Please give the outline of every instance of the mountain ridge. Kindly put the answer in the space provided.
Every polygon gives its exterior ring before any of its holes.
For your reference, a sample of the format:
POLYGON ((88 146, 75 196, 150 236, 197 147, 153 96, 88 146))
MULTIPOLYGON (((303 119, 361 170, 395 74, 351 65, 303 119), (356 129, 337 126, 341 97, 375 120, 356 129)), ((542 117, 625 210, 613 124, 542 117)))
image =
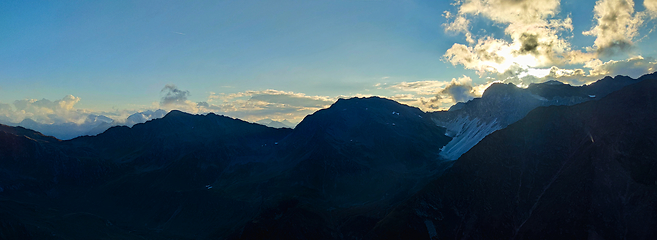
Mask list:
MULTIPOLYGON (((24 156, 26 162, 59 171, 41 173, 35 176, 23 175, 22 179, 37 177, 30 186, 8 186, 9 181, 2 181, 0 198, 11 196, 9 200, 25 202, 73 213, 87 212, 122 226, 135 226, 150 238, 167 238, 192 234, 195 238, 213 235, 225 237, 244 228, 261 228, 259 224, 248 224, 252 217, 268 219, 267 209, 280 203, 285 203, 290 196, 299 203, 288 209, 290 213, 302 212, 311 218, 304 221, 311 226, 326 222, 328 233, 337 234, 346 220, 349 226, 360 226, 360 222, 348 221, 355 215, 370 220, 367 226, 373 226, 375 220, 388 211, 388 205, 401 201, 446 167, 436 164, 438 150, 449 138, 444 135, 444 129, 437 126, 420 110, 383 98, 355 99, 342 99, 332 106, 308 117, 295 129, 276 129, 215 114, 195 115, 171 110, 166 116, 130 127, 116 126, 96 136, 85 136, 43 145, 60 154, 66 161, 55 161, 56 155, 24 156), (378 147, 391 137, 399 146, 388 144, 386 148, 378 147), (182 195, 204 197, 192 201, 182 195), (218 219, 214 216, 231 215, 235 218, 218 219), (75 168, 64 167, 80 161, 88 164, 74 164, 75 168), (76 179, 64 183, 52 179, 76 179), (435 141, 420 140, 424 134, 435 141), (215 206, 210 210, 203 210, 204 206, 215 206), (41 195, 37 200, 28 196, 41 195)), ((22 224, 33 233, 58 232, 52 225, 66 227, 43 219, 37 221, 21 212, 10 211, 17 221, 10 224, 22 224), (37 223, 25 225, 24 221, 37 223)), ((29 166, 0 165, 5 171, 22 172, 29 166)), ((283 214, 283 218, 296 222, 297 216, 283 214)), ((124 234, 120 228, 113 230, 113 234, 124 234)), ((351 235, 362 236, 363 232, 355 231, 351 235)))
MULTIPOLYGON (((455 161, 442 157, 440 153, 452 140, 450 129, 435 125, 432 114, 381 97, 340 99, 329 107, 309 115, 294 129, 277 129, 216 114, 197 115, 176 111, 169 112, 166 116, 130 127, 114 127, 96 136, 87 136, 64 141, 44 136, 44 141, 20 136, 21 131, 36 138, 43 135, 23 128, 4 127, 19 134, 7 134, 0 125, 0 148, 0 172, 9 174, 0 175, 0 200, 9 207, 0 207, 0 234, 16 236, 50 236, 54 234, 66 239, 82 239, 99 234, 130 239, 220 238, 225 239, 362 239, 386 232, 401 231, 400 226, 410 226, 409 232, 423 238, 432 236, 431 225, 440 236, 453 236, 446 229, 452 227, 473 236, 499 226, 503 233, 488 232, 492 236, 528 238, 532 233, 513 229, 542 230, 540 223, 526 217, 535 197, 540 196, 555 200, 536 207, 529 216, 560 216, 582 225, 597 226, 598 234, 604 234, 601 223, 583 221, 582 217, 600 219, 582 211, 593 208, 576 198, 571 199, 544 190, 550 184, 573 196, 600 201, 602 196, 622 192, 622 183, 605 188, 605 176, 632 187, 632 193, 637 193, 635 183, 646 185, 657 179, 648 160, 654 158, 644 150, 656 143, 649 136, 653 128, 637 131, 648 118, 641 113, 620 119, 621 112, 653 106, 636 101, 631 108, 610 104, 606 97, 617 96, 614 101, 626 102, 638 98, 623 92, 576 105, 539 107, 521 120, 490 135, 455 161), (601 164, 591 170, 586 159, 564 167, 564 172, 554 176, 570 152, 575 157, 589 156, 606 164, 617 162, 637 179, 627 182, 627 176, 601 164), (435 208, 450 206, 452 199, 463 199, 472 209, 455 206, 459 213, 444 212, 442 217, 456 219, 451 223, 459 225, 440 224, 435 208), (512 209, 502 193, 514 193, 518 168, 522 170, 521 204, 512 209), (483 213, 498 206, 509 213, 457 220, 471 212, 483 213), (557 210, 554 214, 570 211, 575 215, 545 215, 545 209, 569 201, 576 205, 557 210), (482 219, 503 223, 511 217, 522 221, 473 230, 482 219), (525 165, 512 161, 514 154, 527 154, 525 165), (607 104, 619 112, 614 115, 598 104, 607 104), (558 118, 575 122, 568 124, 556 125, 558 118), (599 196, 587 195, 592 189, 598 189, 599 196), (436 191, 449 191, 454 194, 436 195, 436 191), (562 136, 575 136, 561 141, 554 140, 562 136), (490 161, 476 162, 477 155, 490 161), (595 144, 611 144, 609 149, 595 144), (481 204, 490 196, 491 203, 481 204), (471 178, 486 179, 483 183, 471 178)), ((623 209, 647 211, 645 207, 633 208, 616 203, 593 211, 616 220, 619 215, 605 215, 602 210, 619 206, 623 209)), ((506 91, 540 100, 534 93, 504 85, 506 91)), ((491 97, 503 99, 514 95, 501 91, 491 97)), ((626 224, 607 226, 614 235, 626 224)), ((560 85, 536 90, 550 93, 560 85)), ((640 220, 651 223, 650 215, 642 214, 640 220)), ((643 97, 653 87, 643 87, 643 97)), ((560 223, 556 227, 573 230, 560 223)))
POLYGON ((653 227, 657 222, 654 205, 657 200, 657 155, 655 149, 657 129, 649 120, 657 116, 657 79, 648 79, 614 92, 599 100, 586 102, 572 106, 550 106, 534 109, 523 119, 489 135, 473 148, 458 159, 450 169, 393 211, 377 225, 370 237, 374 239, 442 238, 497 239, 517 239, 610 238, 653 239, 657 234, 653 227))
POLYGON ((574 87, 567 84, 555 84, 551 82, 532 84, 526 89, 519 88, 512 84, 494 83, 484 92, 481 98, 476 98, 465 103, 459 103, 448 110, 430 113, 437 124, 448 129, 448 134, 455 138, 441 151, 441 156, 452 160, 456 159, 478 143, 482 139, 489 134, 523 118, 528 112, 540 106, 563 105, 572 105, 600 98, 625 86, 648 79, 657 78, 657 72, 651 74, 647 74, 635 79, 626 76, 606 77, 588 85, 574 87))

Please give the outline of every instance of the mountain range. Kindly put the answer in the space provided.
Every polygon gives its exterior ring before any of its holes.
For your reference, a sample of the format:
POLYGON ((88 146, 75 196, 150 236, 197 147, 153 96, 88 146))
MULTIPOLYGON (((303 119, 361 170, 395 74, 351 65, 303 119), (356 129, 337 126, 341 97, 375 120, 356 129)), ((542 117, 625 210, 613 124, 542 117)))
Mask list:
POLYGON ((380 221, 374 231, 375 239, 431 239, 435 238, 476 239, 654 239, 657 235, 657 204, 657 126, 653 123, 657 113, 657 79, 651 78, 626 87, 601 99, 571 106, 554 106, 536 109, 521 120, 491 134, 457 160, 451 168, 380 221))
POLYGON ((647 79, 655 78, 657 75, 655 73, 645 75, 637 79, 633 79, 625 76, 607 77, 588 85, 578 86, 573 86, 556 81, 552 81, 536 84, 531 84, 526 88, 520 88, 510 83, 495 83, 486 89, 481 98, 476 98, 464 103, 457 103, 447 111, 431 112, 432 117, 438 125, 447 128, 449 136, 454 138, 441 152, 441 156, 453 160, 457 159, 485 137, 495 131, 501 129, 521 119, 532 110, 538 107, 545 106, 573 105, 588 101, 602 98, 608 94, 618 90, 625 86, 647 79))
POLYGON ((5 124, 11 126, 23 127, 37 131, 45 135, 52 136, 62 140, 69 140, 81 136, 94 136, 103 132, 113 126, 128 126, 130 127, 136 124, 163 117, 167 112, 161 109, 154 111, 150 110, 134 113, 130 115, 123 121, 116 121, 106 116, 91 114, 87 116, 82 123, 68 122, 59 122, 48 124, 35 121, 29 118, 26 118, 17 123, 11 122, 2 122, 1 124, 5 124))
POLYGON ((309 115, 294 128, 274 128, 214 114, 194 115, 174 110, 162 117, 132 126, 114 126, 97 135, 62 140, 22 127, 0 126, 0 239, 428 239, 495 239, 502 238, 535 239, 589 238, 594 239, 654 239, 657 214, 654 203, 657 199, 657 128, 653 125, 657 112, 657 75, 650 74, 637 79, 623 77, 605 78, 591 85, 575 87, 553 81, 522 88, 506 84, 494 84, 478 99, 456 105, 450 111, 429 113, 380 97, 340 99, 328 108, 309 115))

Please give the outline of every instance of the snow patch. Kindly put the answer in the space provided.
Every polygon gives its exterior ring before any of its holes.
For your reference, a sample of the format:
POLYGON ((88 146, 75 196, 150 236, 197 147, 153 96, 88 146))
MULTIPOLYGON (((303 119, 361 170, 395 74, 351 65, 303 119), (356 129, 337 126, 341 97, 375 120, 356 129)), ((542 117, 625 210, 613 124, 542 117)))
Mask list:
POLYGON ((460 117, 448 122, 437 124, 447 129, 445 135, 453 138, 448 144, 443 147, 439 155, 447 159, 454 160, 458 159, 460 156, 468 151, 484 138, 493 132, 502 128, 495 119, 489 122, 483 121, 477 118, 460 117))
POLYGON ((432 221, 427 219, 424 222, 427 228, 428 233, 430 237, 430 239, 435 239, 433 238, 437 236, 437 232, 434 225, 432 221))

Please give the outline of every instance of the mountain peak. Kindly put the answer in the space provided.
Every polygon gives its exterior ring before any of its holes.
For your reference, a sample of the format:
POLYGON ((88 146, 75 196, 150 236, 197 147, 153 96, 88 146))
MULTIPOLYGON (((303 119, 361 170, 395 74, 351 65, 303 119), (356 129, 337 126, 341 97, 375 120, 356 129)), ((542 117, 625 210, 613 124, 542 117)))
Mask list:
POLYGON ((482 94, 482 98, 486 98, 499 95, 505 95, 511 93, 518 92, 516 91, 521 90, 518 87, 511 83, 494 83, 486 89, 484 93, 482 94))
MULTIPOLYGON (((555 80, 550 80, 545 82, 541 83, 543 84, 552 85, 565 85, 565 83, 555 80)), ((533 82, 532 84, 534 84, 533 82)))
POLYGON ((370 108, 377 109, 385 109, 398 112, 401 111, 409 111, 422 112, 420 109, 397 102, 393 100, 376 96, 372 96, 370 97, 365 97, 341 98, 328 108, 328 109, 344 111, 354 107, 365 107, 362 109, 369 110, 370 108))
POLYGON ((325 134, 331 138, 341 141, 349 141, 357 135, 361 137, 369 138, 373 135, 362 131, 376 132, 378 134, 388 134, 388 136, 401 136, 408 137, 407 135, 414 133, 422 135, 422 132, 435 135, 437 139, 443 139, 445 128, 436 126, 429 115, 417 108, 405 105, 389 99, 378 97, 372 97, 362 98, 354 97, 356 98, 342 99, 339 100, 328 108, 320 110, 306 117, 303 121, 299 123, 295 129, 295 134, 303 136, 301 141, 305 141, 310 137, 325 134), (421 132, 417 129, 423 129, 421 132))
POLYGON ((171 110, 170 112, 166 114, 163 118, 176 118, 186 116, 191 116, 194 114, 187 113, 180 110, 171 110))

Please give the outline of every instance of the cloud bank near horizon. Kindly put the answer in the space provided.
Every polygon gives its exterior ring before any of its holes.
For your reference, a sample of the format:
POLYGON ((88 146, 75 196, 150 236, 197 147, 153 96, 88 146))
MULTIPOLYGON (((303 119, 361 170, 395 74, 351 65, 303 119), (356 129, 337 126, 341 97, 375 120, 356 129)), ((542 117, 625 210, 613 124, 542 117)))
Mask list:
MULTIPOLYGON (((0 124, 27 127, 65 140, 84 135, 94 135, 102 132, 112 126, 122 125, 129 126, 163 117, 171 110, 178 110, 195 114, 214 113, 253 122, 268 119, 279 121, 287 120, 295 124, 301 121, 305 116, 323 108, 327 108, 340 98, 359 97, 367 97, 372 95, 340 96, 333 97, 319 96, 310 96, 300 93, 275 90, 247 91, 228 94, 211 92, 206 101, 194 102, 187 99, 191 93, 172 84, 168 84, 160 91, 164 96, 149 109, 133 110, 123 110, 111 112, 96 112, 86 109, 79 109, 74 106, 82 99, 69 95, 55 101, 31 99, 17 100, 10 104, 0 103, 0 124)), ((411 82, 403 82, 388 86, 387 84, 376 84, 375 87, 388 89, 394 92, 405 92, 386 97, 404 104, 417 107, 425 111, 445 110, 457 102, 465 102, 481 96, 490 85, 498 81, 492 81, 485 84, 475 85, 470 77, 464 76, 447 81, 437 81, 431 80, 411 82)), ((633 58, 623 61, 612 61, 600 64, 600 68, 607 72, 614 71, 623 71, 629 74, 641 74, 648 68, 654 68, 655 64, 646 64, 643 58, 633 58)), ((553 67, 549 75, 554 75, 556 71, 564 71, 553 67)), ((577 79, 584 76, 576 73, 569 76, 577 79)))

